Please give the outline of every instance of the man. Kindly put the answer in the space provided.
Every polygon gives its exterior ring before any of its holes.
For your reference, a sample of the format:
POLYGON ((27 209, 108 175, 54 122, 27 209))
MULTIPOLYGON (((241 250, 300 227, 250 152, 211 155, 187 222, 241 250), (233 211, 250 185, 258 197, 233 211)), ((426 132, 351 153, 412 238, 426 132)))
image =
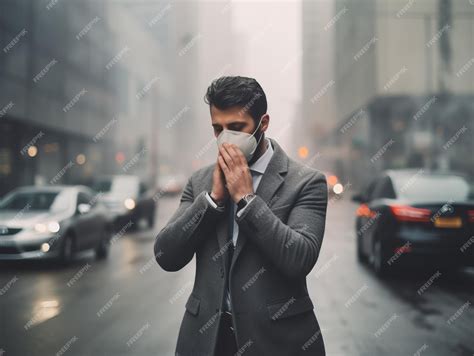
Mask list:
POLYGON ((317 261, 323 238, 327 205, 327 186, 325 176, 317 170, 303 165, 288 157, 276 141, 263 135, 269 125, 266 96, 256 79, 237 76, 219 78, 211 83, 204 98, 209 105, 212 123, 218 146, 218 155, 216 163, 197 170, 188 180, 180 199, 180 205, 165 227, 157 234, 154 249, 157 262, 165 271, 179 271, 196 255, 196 273, 194 287, 187 301, 176 347, 176 355, 247 355, 270 356, 326 355, 321 332, 307 288, 306 277, 317 261))

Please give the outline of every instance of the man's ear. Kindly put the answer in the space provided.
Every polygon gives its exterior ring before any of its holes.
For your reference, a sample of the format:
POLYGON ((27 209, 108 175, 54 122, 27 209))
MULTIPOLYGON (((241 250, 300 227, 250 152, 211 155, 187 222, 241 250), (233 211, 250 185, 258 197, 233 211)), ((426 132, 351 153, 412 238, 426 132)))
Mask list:
POLYGON ((270 117, 268 113, 267 113, 263 115, 262 119, 261 128, 262 126, 261 130, 266 131, 269 125, 270 117))

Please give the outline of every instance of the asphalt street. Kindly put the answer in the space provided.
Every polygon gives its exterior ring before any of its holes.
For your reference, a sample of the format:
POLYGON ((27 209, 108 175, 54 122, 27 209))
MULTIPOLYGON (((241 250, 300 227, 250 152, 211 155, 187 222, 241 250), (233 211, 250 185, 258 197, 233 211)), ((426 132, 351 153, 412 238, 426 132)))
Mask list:
MULTIPOLYGON (((179 196, 160 199, 156 229, 130 232, 115 237, 108 260, 96 261, 91 252, 78 256, 71 266, 65 267, 45 262, 1 262, 0 270, 0 356, 54 355, 173 355, 185 303, 191 291, 194 278, 194 260, 181 271, 172 273, 163 271, 153 257, 153 243, 157 233, 178 206, 179 196)), ((355 204, 344 200, 331 200, 328 208, 327 225, 321 254, 315 268, 307 277, 309 290, 322 331, 328 355, 474 355, 474 272, 468 269, 454 274, 441 273, 435 269, 421 272, 409 270, 387 281, 379 280, 367 266, 360 265, 356 260, 354 221, 355 204)))

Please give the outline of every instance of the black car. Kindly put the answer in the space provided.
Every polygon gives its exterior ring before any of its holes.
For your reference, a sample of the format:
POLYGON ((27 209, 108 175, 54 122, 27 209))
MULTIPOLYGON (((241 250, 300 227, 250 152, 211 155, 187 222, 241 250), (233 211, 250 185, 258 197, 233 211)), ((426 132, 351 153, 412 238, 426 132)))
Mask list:
POLYGON ((40 187, 30 186, 18 188, 7 194, 0 202, 0 260, 45 259, 58 259, 66 264, 72 260, 75 253, 86 250, 95 250, 97 258, 107 257, 112 230, 111 222, 108 218, 107 210, 96 198, 92 191, 86 186, 72 186, 60 185, 40 187))
POLYGON ((422 169, 388 170, 371 181, 361 193, 353 196, 353 200, 360 203, 356 213, 356 232, 358 261, 369 262, 377 274, 381 276, 402 266, 419 266, 428 265, 432 262, 441 268, 452 268, 474 264, 474 203, 471 189, 467 179, 459 174, 428 171, 422 169))

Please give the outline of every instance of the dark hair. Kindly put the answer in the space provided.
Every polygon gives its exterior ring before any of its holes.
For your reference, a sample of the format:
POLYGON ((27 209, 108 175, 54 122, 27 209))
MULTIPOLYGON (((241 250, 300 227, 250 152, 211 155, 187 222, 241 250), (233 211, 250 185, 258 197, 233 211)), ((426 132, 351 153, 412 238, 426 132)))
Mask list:
POLYGON ((207 90, 204 100, 207 104, 215 106, 218 110, 224 110, 236 106, 242 107, 243 113, 248 111, 256 123, 267 111, 267 102, 265 93, 259 83, 253 78, 238 76, 222 76, 211 83, 207 90))

